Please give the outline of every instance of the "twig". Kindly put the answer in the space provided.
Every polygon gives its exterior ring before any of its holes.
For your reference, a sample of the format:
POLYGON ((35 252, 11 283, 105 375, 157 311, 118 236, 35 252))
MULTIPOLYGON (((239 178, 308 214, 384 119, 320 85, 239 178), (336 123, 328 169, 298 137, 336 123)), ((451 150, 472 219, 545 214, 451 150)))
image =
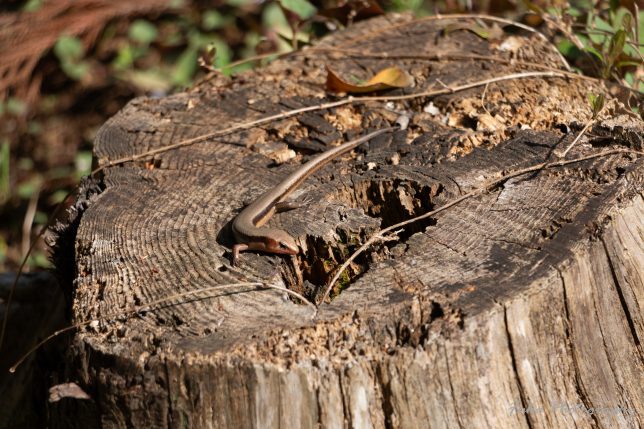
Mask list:
POLYGON ((293 295, 317 311, 316 306, 298 293, 279 286, 257 282, 247 282, 243 283, 235 283, 219 285, 175 294, 149 302, 140 306, 133 310, 119 312, 112 315, 83 321, 56 331, 37 343, 22 356, 8 371, 13 374, 19 366, 35 351, 50 340, 64 333, 72 331, 94 323, 108 323, 116 319, 124 317, 131 317, 144 312, 152 311, 155 306, 180 298, 201 293, 206 293, 227 288, 236 287, 252 287, 272 289, 278 290, 293 295))
POLYGON ((391 231, 432 216, 460 203, 465 200, 482 193, 488 189, 508 180, 512 178, 532 172, 550 168, 557 167, 592 159, 617 154, 623 154, 627 153, 631 154, 644 155, 644 151, 639 151, 628 149, 615 149, 589 155, 569 160, 560 160, 556 161, 539 163, 532 166, 514 171, 485 183, 481 186, 444 205, 439 208, 418 216, 390 226, 381 230, 372 236, 345 261, 328 284, 322 298, 316 305, 319 307, 327 298, 335 283, 352 262, 369 247, 378 241, 380 241, 391 231))
POLYGON ((268 284, 262 284, 262 287, 264 287, 281 291, 287 293, 296 297, 302 301, 304 303, 310 306, 315 310, 316 310, 316 308, 315 304, 310 301, 302 295, 296 292, 284 287, 268 284))
POLYGON ((294 54, 293 50, 286 52, 276 52, 261 54, 256 55, 247 57, 228 64, 221 67, 221 70, 230 69, 249 62, 258 61, 269 58, 274 57, 278 58, 294 54))
POLYGON ((597 120, 593 118, 588 122, 578 134, 573 141, 563 152, 559 153, 560 152, 555 152, 555 155, 560 158, 565 158, 565 157, 568 153, 581 138, 590 127, 591 126, 597 122, 597 120))
POLYGON ((486 85, 481 95, 481 104, 484 111, 492 118, 492 116, 488 109, 486 108, 485 103, 485 96, 489 85, 486 85))
MULTIPOLYGON (((592 118, 588 122, 578 134, 570 145, 562 152, 555 151, 555 155, 560 158, 565 158, 569 152, 576 144, 591 126, 597 123, 600 114, 605 110, 609 103, 604 103, 598 111, 593 111, 592 118)), ((614 104, 613 102, 609 104, 614 104)))
POLYGON ((21 258, 25 258, 29 249, 30 245, 31 234, 33 223, 34 218, 37 210, 38 199, 40 194, 40 190, 38 187, 31 197, 23 220, 22 229, 21 258))

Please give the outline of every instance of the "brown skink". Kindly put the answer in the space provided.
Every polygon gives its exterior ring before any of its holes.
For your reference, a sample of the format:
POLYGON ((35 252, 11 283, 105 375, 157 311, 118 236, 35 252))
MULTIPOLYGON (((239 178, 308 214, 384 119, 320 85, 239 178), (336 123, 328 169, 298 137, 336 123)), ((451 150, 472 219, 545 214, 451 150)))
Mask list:
POLYGON ((232 264, 236 265, 240 252, 251 250, 279 254, 286 254, 293 255, 298 253, 299 249, 294 238, 285 231, 275 228, 262 227, 274 214, 300 207, 301 204, 284 200, 306 179, 335 158, 351 150, 375 137, 399 128, 404 130, 409 119, 402 115, 396 122, 396 126, 389 127, 375 131, 354 140, 342 144, 316 156, 289 175, 281 182, 273 188, 267 191, 240 212, 232 223, 232 230, 236 243, 233 247, 232 264))

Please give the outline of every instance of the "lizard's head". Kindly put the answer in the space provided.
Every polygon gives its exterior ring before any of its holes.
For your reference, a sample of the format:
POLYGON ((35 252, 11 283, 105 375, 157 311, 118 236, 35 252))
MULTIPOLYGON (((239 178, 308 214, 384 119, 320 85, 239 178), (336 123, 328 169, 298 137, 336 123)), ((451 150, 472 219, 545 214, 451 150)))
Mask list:
POLYGON ((299 248, 294 239, 289 234, 282 230, 275 229, 271 231, 270 238, 266 237, 266 251, 273 253, 294 255, 299 253, 299 248))

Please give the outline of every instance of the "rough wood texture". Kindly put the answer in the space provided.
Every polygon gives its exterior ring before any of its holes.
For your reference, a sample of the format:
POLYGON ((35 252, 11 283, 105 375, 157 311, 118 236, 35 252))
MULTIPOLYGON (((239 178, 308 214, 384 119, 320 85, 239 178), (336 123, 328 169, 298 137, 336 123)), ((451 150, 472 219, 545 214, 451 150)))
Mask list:
MULTIPOLYGON (((238 287, 179 299, 140 316, 91 326, 74 336, 68 381, 77 382, 95 401, 103 427, 243 427, 360 428, 639 427, 643 425, 642 351, 644 287, 644 218, 642 158, 619 154, 519 177, 402 232, 399 241, 376 247, 356 263, 331 302, 323 305, 315 320, 310 307, 292 301, 278 291, 238 287)), ((98 193, 92 195, 75 231, 74 321, 110 316, 166 296, 232 282, 260 280, 289 287, 313 298, 352 249, 377 229, 440 206, 503 172, 548 160, 555 146, 566 147, 577 133, 563 134, 556 125, 565 123, 578 132, 590 115, 586 92, 602 90, 580 79, 532 79, 510 81, 434 98, 392 103, 360 103, 288 118, 106 170, 98 193), (293 259, 246 252, 239 267, 229 266, 231 237, 225 226, 244 205, 285 176, 314 150, 384 125, 396 117, 387 107, 415 113, 410 129, 373 140, 365 151, 330 165, 305 183, 300 194, 314 199, 307 208, 278 215, 272 221, 298 238, 305 252, 293 259), (297 150, 297 158, 277 166, 288 145, 297 150)), ((440 32, 451 20, 411 22, 406 16, 390 16, 364 22, 324 40, 319 46, 357 51, 364 55, 311 50, 233 79, 213 78, 189 92, 160 99, 136 99, 101 129, 94 151, 100 164, 268 115, 332 99, 324 94, 325 64, 343 75, 365 78, 384 67, 398 65, 414 77, 416 87, 391 93, 415 93, 445 84, 455 85, 527 69, 507 62, 476 60, 429 61, 426 55, 492 55, 558 66, 556 54, 533 35, 506 35, 493 44, 467 31, 440 32), (389 54, 392 59, 375 58, 368 53, 389 54)), ((643 123, 618 110, 596 126, 568 155, 575 157, 614 147, 641 149, 643 123)))

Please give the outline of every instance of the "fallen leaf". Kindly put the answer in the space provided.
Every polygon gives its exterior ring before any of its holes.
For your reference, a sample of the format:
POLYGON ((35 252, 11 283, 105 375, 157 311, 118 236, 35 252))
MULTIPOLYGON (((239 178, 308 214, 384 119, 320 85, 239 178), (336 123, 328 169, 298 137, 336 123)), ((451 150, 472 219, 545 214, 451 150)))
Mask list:
POLYGON ((341 78, 327 66, 327 80, 326 84, 327 90, 333 92, 356 93, 362 93, 371 92, 394 88, 402 88, 410 86, 413 82, 412 78, 403 70, 397 67, 390 67, 380 71, 365 83, 361 84, 353 84, 346 81, 341 78))

